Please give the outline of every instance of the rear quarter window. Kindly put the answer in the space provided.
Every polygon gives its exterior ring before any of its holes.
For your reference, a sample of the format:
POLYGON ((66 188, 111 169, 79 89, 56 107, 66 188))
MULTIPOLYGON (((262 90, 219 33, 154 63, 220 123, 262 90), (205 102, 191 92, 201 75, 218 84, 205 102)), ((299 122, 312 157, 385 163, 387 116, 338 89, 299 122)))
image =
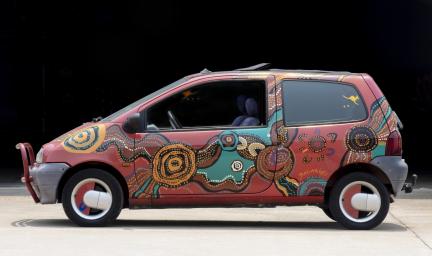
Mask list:
POLYGON ((367 116, 367 112, 362 98, 356 89, 351 85, 342 83, 323 81, 312 81, 290 80, 286 80, 282 82, 283 98, 284 122, 286 126, 295 126, 317 124, 340 123, 365 120, 367 116))

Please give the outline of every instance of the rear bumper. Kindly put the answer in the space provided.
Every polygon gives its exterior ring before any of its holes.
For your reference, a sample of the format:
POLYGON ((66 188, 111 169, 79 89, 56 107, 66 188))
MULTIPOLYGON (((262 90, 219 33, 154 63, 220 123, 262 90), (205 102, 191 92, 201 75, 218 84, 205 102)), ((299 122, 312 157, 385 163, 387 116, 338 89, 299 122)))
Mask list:
POLYGON ((395 196, 403 189, 407 176, 408 172, 408 166, 405 161, 401 156, 380 156, 382 157, 377 157, 373 159, 371 163, 381 169, 386 175, 390 181, 394 192, 395 196))

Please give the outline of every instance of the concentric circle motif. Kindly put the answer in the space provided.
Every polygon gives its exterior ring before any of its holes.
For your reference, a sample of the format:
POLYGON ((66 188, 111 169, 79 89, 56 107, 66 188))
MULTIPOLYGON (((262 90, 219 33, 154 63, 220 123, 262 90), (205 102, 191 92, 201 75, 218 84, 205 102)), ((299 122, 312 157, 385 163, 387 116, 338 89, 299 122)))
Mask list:
POLYGON ((319 136, 313 136, 308 142, 308 146, 311 151, 317 153, 322 152, 326 147, 326 140, 324 137, 317 135, 319 136))
POLYGON ((194 150, 190 147, 186 145, 182 144, 171 144, 161 148, 154 156, 152 163, 152 171, 153 179, 158 183, 163 186, 170 187, 177 187, 185 184, 189 182, 190 178, 195 174, 196 170, 196 154, 194 150))
POLYGON ((62 144, 65 150, 72 153, 89 153, 93 152, 101 145, 104 140, 106 131, 104 124, 99 124, 82 129, 70 135, 65 138, 62 144))
POLYGON ((269 180, 276 179, 280 179, 280 178, 288 175, 291 171, 294 165, 294 158, 292 153, 289 148, 274 146, 270 146, 262 150, 258 155, 256 163, 257 170, 260 174, 260 175, 269 180))
POLYGON ((356 152, 362 152, 360 153, 368 152, 372 151, 377 146, 378 142, 376 133, 371 128, 363 126, 359 126, 351 129, 349 133, 347 134, 346 139, 346 144, 349 150, 356 152))
POLYGON ((219 143, 223 150, 231 151, 236 149, 239 139, 238 140, 238 136, 236 133, 229 131, 228 131, 221 133, 219 136, 219 143))
POLYGON ((278 147, 277 150, 277 164, 275 170, 275 179, 279 179, 286 176, 290 173, 293 168, 294 164, 294 159, 293 154, 289 148, 282 147, 278 147))
POLYGON ((241 161, 237 160, 236 160, 232 162, 231 167, 234 172, 238 172, 243 170, 243 163, 241 161))

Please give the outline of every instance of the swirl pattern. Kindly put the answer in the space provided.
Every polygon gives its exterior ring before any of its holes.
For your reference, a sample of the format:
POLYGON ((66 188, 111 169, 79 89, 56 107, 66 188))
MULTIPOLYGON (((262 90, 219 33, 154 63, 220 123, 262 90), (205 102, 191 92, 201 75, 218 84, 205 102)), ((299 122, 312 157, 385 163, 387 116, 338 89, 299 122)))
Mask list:
POLYGON ((101 145, 104 140, 105 136, 105 127, 103 124, 99 124, 82 129, 70 135, 65 138, 62 144, 65 150, 72 153, 89 153, 93 152, 101 145))
POLYGON ((278 180, 277 179, 275 183, 277 187, 285 196, 293 196, 297 195, 297 192, 299 184, 298 181, 293 178, 287 177, 283 177, 278 180))
POLYGON ((254 167, 252 167, 247 170, 243 183, 237 184, 236 185, 235 181, 229 179, 225 180, 220 183, 215 183, 209 182, 205 176, 206 175, 200 174, 194 175, 193 180, 197 182, 204 188, 208 191, 212 192, 229 191, 234 192, 238 192, 244 190, 250 183, 250 181, 253 175, 257 173, 254 167))
POLYGON ((155 154, 152 163, 152 171, 153 179, 160 185, 173 188, 183 185, 189 182, 192 177, 196 172, 196 154, 194 150, 190 147, 186 145, 177 143, 164 146, 155 154))
POLYGON ((243 135, 239 137, 239 142, 237 146, 237 151, 242 157, 251 160, 257 159, 256 158, 259 152, 265 148, 265 146, 262 140, 254 136, 247 135, 243 135))
POLYGON ((293 155, 290 149, 284 147, 270 146, 261 151, 258 155, 256 163, 257 170, 260 174, 260 175, 269 180, 275 179, 276 180, 288 175, 291 171, 294 165, 294 160, 293 155))
POLYGON ((159 149, 164 145, 168 143, 168 140, 163 136, 159 134, 148 134, 141 139, 135 141, 126 134, 123 131, 118 125, 114 125, 106 129, 106 134, 105 139, 101 145, 95 150, 98 152, 103 152, 107 150, 111 147, 115 148, 118 153, 120 160, 126 163, 130 163, 136 160, 141 157, 147 160, 150 160, 152 155, 159 149))
POLYGON ((221 154, 222 149, 215 138, 213 138, 207 143, 209 144, 202 149, 198 150, 197 155, 197 167, 200 168, 205 168, 209 167, 215 163, 219 158, 221 154))

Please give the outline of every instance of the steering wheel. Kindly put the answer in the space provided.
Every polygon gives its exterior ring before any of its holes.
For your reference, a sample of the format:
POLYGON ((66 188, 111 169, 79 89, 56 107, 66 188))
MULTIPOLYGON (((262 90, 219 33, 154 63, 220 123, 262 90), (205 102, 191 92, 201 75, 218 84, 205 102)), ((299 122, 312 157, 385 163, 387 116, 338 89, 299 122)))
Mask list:
POLYGON ((168 110, 167 113, 169 119, 170 125, 171 125, 173 129, 181 129, 182 127, 182 126, 171 110, 168 110))

